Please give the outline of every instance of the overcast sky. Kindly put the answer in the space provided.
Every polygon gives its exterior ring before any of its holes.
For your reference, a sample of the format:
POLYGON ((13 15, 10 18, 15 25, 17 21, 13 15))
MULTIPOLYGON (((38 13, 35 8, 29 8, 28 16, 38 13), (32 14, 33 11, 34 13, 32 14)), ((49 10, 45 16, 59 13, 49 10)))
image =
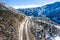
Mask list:
POLYGON ((25 8, 36 7, 45 5, 51 3, 58 1, 60 0, 2 0, 2 1, 11 6, 15 8, 25 8))

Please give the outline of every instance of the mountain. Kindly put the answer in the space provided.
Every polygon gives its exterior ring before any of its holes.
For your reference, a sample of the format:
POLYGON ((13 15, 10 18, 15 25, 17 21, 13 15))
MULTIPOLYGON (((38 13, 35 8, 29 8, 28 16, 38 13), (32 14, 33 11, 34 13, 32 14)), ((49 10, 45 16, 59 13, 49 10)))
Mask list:
POLYGON ((41 10, 41 8, 39 7, 35 8, 30 8, 22 9, 18 9, 18 10, 28 16, 40 17, 41 15, 40 16, 41 10))
POLYGON ((20 10, 20 12, 18 10, 15 10, 15 9, 7 5, 5 3, 0 3, 0 40, 53 40, 53 38, 55 38, 55 37, 60 35, 60 24, 54 22, 49 19, 50 17, 47 16, 46 14, 46 18, 44 13, 44 10, 43 11, 41 7, 37 7, 37 8, 31 8, 32 9, 28 8, 28 9, 19 9, 20 10), (25 14, 27 14, 25 15, 25 14), (28 15, 26 16, 26 15, 28 15))
POLYGON ((60 2, 55 2, 55 3, 43 6, 42 8, 43 10, 43 14, 50 18, 52 20, 58 23, 60 23, 60 2))
POLYGON ((60 2, 56 2, 54 3, 45 5, 41 7, 33 8, 20 9, 18 9, 18 10, 28 16, 41 17, 47 17, 51 19, 51 20, 55 22, 60 23, 60 2))
POLYGON ((22 27, 21 25, 23 25, 24 22, 25 21, 25 16, 23 14, 21 14, 16 10, 15 9, 7 5, 5 3, 0 3, 0 40, 20 40, 20 39, 18 39, 19 38, 19 34, 20 32, 19 32, 20 27, 22 27), (22 24, 20 25, 20 24, 22 24))

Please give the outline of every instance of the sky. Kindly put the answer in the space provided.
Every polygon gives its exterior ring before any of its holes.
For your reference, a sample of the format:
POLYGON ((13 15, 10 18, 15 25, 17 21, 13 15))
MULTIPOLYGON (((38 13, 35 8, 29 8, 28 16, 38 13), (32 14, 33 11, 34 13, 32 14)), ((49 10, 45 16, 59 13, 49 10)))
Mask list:
MULTIPOLYGON (((58 1, 60 0, 2 0, 2 3, 3 2, 15 8, 15 9, 22 8, 29 8, 41 6, 51 3, 58 1)), ((0 0, 0 1, 1 1, 1 0, 0 0)))

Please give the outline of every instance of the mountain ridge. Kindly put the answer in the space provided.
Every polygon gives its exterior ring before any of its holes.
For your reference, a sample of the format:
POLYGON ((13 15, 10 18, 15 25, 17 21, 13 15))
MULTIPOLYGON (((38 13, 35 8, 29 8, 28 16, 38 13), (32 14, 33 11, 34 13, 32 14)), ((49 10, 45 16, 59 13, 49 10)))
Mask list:
POLYGON ((58 17, 60 19, 60 2, 56 2, 54 3, 45 5, 41 7, 31 8, 21 9, 17 9, 26 15, 28 16, 41 17, 47 17, 51 19, 53 21, 54 19, 54 22, 60 23, 60 21, 59 22, 58 17), (56 17, 56 18, 55 19, 55 17, 56 17))

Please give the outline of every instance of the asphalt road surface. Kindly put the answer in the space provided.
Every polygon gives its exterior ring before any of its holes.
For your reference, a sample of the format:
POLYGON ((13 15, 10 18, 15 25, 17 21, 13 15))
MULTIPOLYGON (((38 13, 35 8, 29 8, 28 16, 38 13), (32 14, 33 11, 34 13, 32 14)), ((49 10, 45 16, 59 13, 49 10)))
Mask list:
POLYGON ((25 22, 22 23, 20 28, 19 31, 20 32, 19 37, 20 37, 19 40, 33 40, 32 37, 31 30, 30 32, 30 27, 28 26, 29 20, 31 18, 27 17, 26 18, 25 22))

